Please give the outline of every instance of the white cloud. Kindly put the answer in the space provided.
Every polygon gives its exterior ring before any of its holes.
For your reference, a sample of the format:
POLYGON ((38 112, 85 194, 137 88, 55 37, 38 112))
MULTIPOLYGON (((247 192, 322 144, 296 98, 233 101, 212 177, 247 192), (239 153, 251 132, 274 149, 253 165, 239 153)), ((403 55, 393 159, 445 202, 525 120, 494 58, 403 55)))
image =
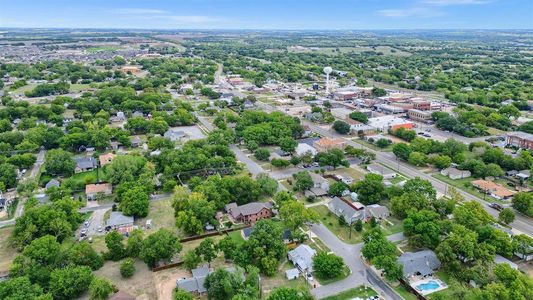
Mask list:
POLYGON ((377 14, 387 17, 397 18, 414 17, 420 17, 425 18, 434 17, 442 15, 441 11, 431 10, 424 7, 411 7, 413 8, 397 9, 389 9, 379 10, 377 14))

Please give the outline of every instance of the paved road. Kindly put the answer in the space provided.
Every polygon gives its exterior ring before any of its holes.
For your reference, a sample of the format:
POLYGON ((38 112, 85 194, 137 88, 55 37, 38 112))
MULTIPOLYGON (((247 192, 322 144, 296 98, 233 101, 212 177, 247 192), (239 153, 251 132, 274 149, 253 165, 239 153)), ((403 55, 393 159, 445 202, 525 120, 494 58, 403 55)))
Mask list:
MULTIPOLYGON (((46 150, 42 149, 37 155, 36 160, 31 170, 24 175, 24 180, 31 179, 36 177, 41 167, 44 163, 45 159, 46 150)), ((16 218, 20 217, 23 214, 25 199, 20 199, 17 206, 15 213, 14 218, 4 221, 0 221, 0 228, 7 226, 14 225, 16 221, 16 218)))
MULTIPOLYGON (((372 276, 372 280, 368 280, 372 272, 367 270, 367 266, 363 263, 360 257, 363 244, 361 243, 353 245, 344 243, 332 233, 322 224, 310 225, 310 230, 322 240, 334 253, 342 258, 351 271, 351 274, 346 278, 340 281, 313 289, 311 292, 318 299, 334 295, 347 290, 363 285, 368 285, 378 290, 379 293, 387 299, 401 300, 401 298, 393 291, 377 276, 372 276)), ((402 232, 389 236, 388 239, 392 241, 399 241, 405 238, 402 232)))
MULTIPOLYGON (((330 130, 324 129, 308 121, 302 120, 302 124, 308 125, 312 131, 324 136, 332 138, 343 138, 347 144, 357 148, 363 148, 376 154, 376 162, 383 164, 411 178, 419 177, 430 181, 435 189, 445 195, 448 188, 448 184, 418 170, 410 165, 396 159, 395 155, 390 152, 385 152, 375 151, 360 144, 352 141, 341 135, 330 130)), ((529 217, 517 213, 514 222, 510 224, 515 230, 533 237, 533 223, 529 217)), ((499 212, 489 207, 487 202, 469 193, 458 189, 458 190, 466 200, 471 200, 479 202, 485 209, 488 213, 497 219, 499 212)), ((264 109, 268 111, 274 111, 276 109, 269 105, 264 103, 256 102, 264 109)))

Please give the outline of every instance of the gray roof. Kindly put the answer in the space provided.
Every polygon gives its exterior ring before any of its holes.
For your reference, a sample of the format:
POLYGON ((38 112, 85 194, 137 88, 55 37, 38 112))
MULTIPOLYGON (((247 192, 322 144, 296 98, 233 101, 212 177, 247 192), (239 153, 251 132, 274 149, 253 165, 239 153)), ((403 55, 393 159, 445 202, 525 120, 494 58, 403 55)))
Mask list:
POLYGON ((441 266, 441 263, 434 252, 430 250, 425 250, 417 252, 405 252, 398 258, 398 262, 403 266, 403 272, 405 279, 413 275, 419 275, 424 276, 432 274, 441 266))
POLYGON ((97 161, 92 157, 85 157, 81 158, 75 158, 77 166, 78 167, 82 169, 91 169, 96 167, 97 165, 97 161))
POLYGON ((375 204, 371 205, 365 206, 371 216, 375 217, 376 218, 380 218, 384 216, 388 216, 390 214, 389 209, 385 206, 375 204))
POLYGON ((301 139, 296 142, 306 144, 312 147, 313 147, 314 142, 318 141, 319 140, 321 139, 318 137, 310 137, 312 138, 301 139))
POLYGON ((191 270, 193 277, 205 277, 209 274, 209 270, 207 266, 204 265, 204 266, 191 270))
POLYGON ((395 172, 379 164, 371 164, 367 166, 367 169, 372 172, 376 172, 382 175, 391 174, 396 174, 395 172))
POLYGON ((253 202, 241 206, 237 206, 235 203, 231 203, 225 206, 227 212, 230 213, 233 218, 237 218, 240 214, 241 215, 245 216, 259 213, 263 208, 271 209, 272 207, 272 203, 268 202, 253 202))
POLYGON ((309 172, 310 177, 311 177, 314 184, 316 184, 329 183, 327 179, 326 179, 322 176, 318 174, 313 172, 309 172))
POLYGON ((341 199, 337 197, 334 197, 332 201, 329 202, 328 207, 333 213, 339 217, 342 215, 347 223, 352 223, 358 219, 362 219, 363 218, 363 214, 353 207, 341 199))
POLYGON ((286 277, 289 278, 298 277, 299 275, 299 270, 297 268, 293 268, 293 269, 286 270, 286 277))
MULTIPOLYGON (((193 277, 189 278, 178 279, 176 282, 178 288, 182 289, 188 292, 194 292, 203 293, 207 291, 204 285, 205 281, 207 277, 211 272, 208 267, 204 265, 204 266, 191 270, 193 277)), ((231 268, 226 268, 227 271, 232 273, 235 272, 235 269, 230 267, 231 268)))
POLYGON ((53 187, 60 187, 60 183, 59 181, 55 179, 51 179, 45 186, 46 189, 53 187))
POLYGON ((302 270, 312 271, 313 258, 316 253, 316 251, 309 246, 304 244, 301 244, 293 250, 288 252, 288 256, 295 266, 302 270))
POLYGON ((107 226, 120 226, 124 225, 131 224, 134 222, 134 218, 131 216, 126 216, 124 215, 120 212, 111 212, 110 216, 106 223, 107 226))

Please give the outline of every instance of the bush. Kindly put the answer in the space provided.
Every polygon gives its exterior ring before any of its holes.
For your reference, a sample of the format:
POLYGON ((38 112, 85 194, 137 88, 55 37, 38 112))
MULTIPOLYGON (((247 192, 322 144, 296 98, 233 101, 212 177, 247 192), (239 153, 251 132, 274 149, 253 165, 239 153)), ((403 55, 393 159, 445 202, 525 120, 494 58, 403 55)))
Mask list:
POLYGON ((320 251, 313 259, 313 265, 314 271, 319 278, 328 279, 334 278, 341 275, 343 271, 344 267, 344 263, 342 258, 333 254, 329 254, 324 251, 320 251))
POLYGON ((270 153, 268 149, 264 148, 259 148, 261 149, 257 149, 254 153, 255 158, 261 161, 268 161, 270 156, 270 153))
POLYGON ((120 267, 120 271, 121 275, 125 278, 129 278, 133 276, 135 272, 135 263, 133 259, 131 258, 127 258, 121 263, 120 267))

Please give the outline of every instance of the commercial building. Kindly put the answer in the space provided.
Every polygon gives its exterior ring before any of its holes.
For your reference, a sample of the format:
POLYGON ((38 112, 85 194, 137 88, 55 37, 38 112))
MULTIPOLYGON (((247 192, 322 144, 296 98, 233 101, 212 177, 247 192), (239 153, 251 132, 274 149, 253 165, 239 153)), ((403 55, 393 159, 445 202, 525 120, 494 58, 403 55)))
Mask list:
POLYGON ((386 104, 376 104, 375 107, 378 112, 381 112, 385 114, 392 115, 401 114, 405 113, 405 109, 401 107, 397 106, 390 105, 386 104))
POLYGON ((506 144, 509 145, 524 149, 533 150, 533 134, 531 134, 524 132, 510 132, 506 134, 506 144))
POLYGON ((413 123, 402 118, 399 118, 395 116, 384 116, 380 117, 370 118, 368 124, 373 127, 380 131, 386 132, 390 129, 392 130, 396 130, 400 128, 411 129, 415 126, 413 123))
POLYGON ((336 118, 341 119, 348 119, 350 114, 351 113, 354 111, 346 108, 342 108, 342 107, 340 108, 332 108, 330 111, 332 115, 336 118))
POLYGON ((346 145, 346 143, 344 139, 338 138, 331 139, 331 138, 324 137, 319 140, 315 142, 314 141, 313 147, 319 151, 320 152, 325 152, 332 149, 343 149, 346 145))
POLYGON ((422 122, 427 123, 431 123, 432 121, 432 112, 427 110, 414 109, 410 109, 409 111, 408 109, 408 117, 413 120, 422 122))

